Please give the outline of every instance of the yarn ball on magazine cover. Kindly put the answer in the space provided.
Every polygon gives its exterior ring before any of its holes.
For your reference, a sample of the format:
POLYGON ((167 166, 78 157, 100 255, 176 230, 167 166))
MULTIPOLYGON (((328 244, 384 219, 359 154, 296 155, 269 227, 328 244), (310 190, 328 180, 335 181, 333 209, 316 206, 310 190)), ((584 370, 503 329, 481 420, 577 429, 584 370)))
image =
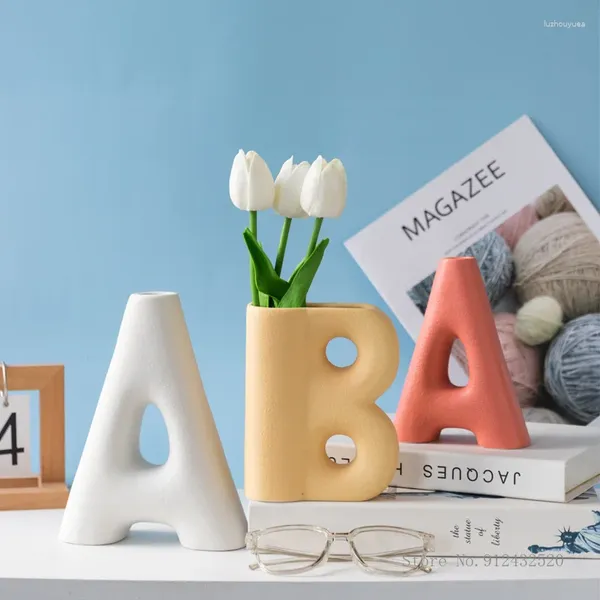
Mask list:
POLYGON ((516 245, 525 232, 539 220, 535 207, 532 205, 527 205, 518 212, 509 218, 496 229, 496 232, 503 237, 510 249, 513 250, 516 245))
POLYGON ((556 412, 546 407, 525 407, 522 412, 526 422, 557 424, 570 424, 567 420, 556 412))
MULTIPOLYGON (((503 313, 494 314, 494 319, 505 361, 521 407, 531 406, 535 404, 542 381, 542 358, 538 348, 525 345, 516 337, 514 331, 516 319, 515 314, 503 313)), ((458 339, 454 344, 452 353, 468 375, 468 359, 463 345, 458 339)))
POLYGON ((516 337, 526 344, 531 345, 539 345, 551 340, 561 328, 563 320, 563 315, 561 306, 556 299, 550 296, 539 296, 525 303, 517 312, 516 316, 515 333, 516 337))
POLYGON ((496 313, 507 313, 516 314, 520 308, 520 304, 518 300, 517 296, 513 288, 510 288, 507 292, 493 307, 493 311, 496 313))
MULTIPOLYGON (((493 306, 504 296, 511 286, 514 278, 514 266, 511 251, 503 238, 496 232, 492 231, 456 256, 465 257, 472 257, 476 259, 484 282, 488 298, 493 306)), ((407 292, 411 299, 421 312, 425 312, 433 284, 435 273, 432 273, 407 292)))
POLYGON ((563 212, 575 212, 575 210, 559 186, 554 186, 537 198, 534 204, 538 217, 541 219, 545 218, 551 215, 563 212))
POLYGON ((570 321, 552 342, 546 355, 544 369, 544 381, 546 389, 562 412, 573 422, 579 424, 587 424, 600 415, 600 345, 600 314, 589 314, 570 321))
POLYGON ((567 320, 590 313, 600 312, 600 243, 576 212, 566 212, 549 216, 532 226, 519 241, 514 251, 514 260, 516 271, 515 288, 520 300, 523 304, 539 296, 551 296, 558 301, 567 320))

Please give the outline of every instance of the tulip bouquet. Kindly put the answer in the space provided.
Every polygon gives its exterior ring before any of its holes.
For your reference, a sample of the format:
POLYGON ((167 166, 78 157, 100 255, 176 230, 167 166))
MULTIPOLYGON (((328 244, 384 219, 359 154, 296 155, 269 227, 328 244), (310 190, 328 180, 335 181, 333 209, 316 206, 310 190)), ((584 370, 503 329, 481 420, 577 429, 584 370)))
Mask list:
POLYGON ((290 308, 305 307, 308 292, 323 258, 329 239, 318 240, 324 218, 334 218, 340 216, 345 206, 347 191, 347 181, 344 166, 338 158, 327 162, 321 155, 311 164, 304 162, 293 164, 293 157, 285 161, 275 181, 266 162, 254 151, 246 153, 241 149, 233 161, 229 184, 230 197, 235 207, 249 212, 251 225, 242 233, 250 255, 250 265, 252 304, 256 306, 275 308, 290 308), (288 239, 293 219, 315 217, 315 223, 306 254, 286 281, 281 276, 288 239), (275 264, 270 260, 258 239, 257 212, 273 208, 284 218, 275 264))

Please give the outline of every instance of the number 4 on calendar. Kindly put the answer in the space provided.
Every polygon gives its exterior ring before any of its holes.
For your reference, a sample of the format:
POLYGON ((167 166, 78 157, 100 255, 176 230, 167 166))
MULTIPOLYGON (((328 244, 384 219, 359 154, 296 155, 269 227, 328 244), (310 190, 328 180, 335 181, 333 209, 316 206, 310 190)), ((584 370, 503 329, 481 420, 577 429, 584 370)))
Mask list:
POLYGON ((7 407, 0 400, 0 477, 26 477, 31 475, 30 438, 30 398, 24 395, 9 394, 7 407))

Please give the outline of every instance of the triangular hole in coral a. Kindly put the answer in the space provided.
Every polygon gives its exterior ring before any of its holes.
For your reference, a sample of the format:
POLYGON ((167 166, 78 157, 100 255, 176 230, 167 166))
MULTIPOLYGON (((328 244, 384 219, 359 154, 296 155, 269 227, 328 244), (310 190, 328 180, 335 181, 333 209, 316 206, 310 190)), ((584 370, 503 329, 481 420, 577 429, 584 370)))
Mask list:
POLYGON ((448 376, 452 384, 458 387, 463 387, 467 385, 469 380, 468 359, 465 347, 459 339, 455 339, 449 359, 448 372, 448 376))

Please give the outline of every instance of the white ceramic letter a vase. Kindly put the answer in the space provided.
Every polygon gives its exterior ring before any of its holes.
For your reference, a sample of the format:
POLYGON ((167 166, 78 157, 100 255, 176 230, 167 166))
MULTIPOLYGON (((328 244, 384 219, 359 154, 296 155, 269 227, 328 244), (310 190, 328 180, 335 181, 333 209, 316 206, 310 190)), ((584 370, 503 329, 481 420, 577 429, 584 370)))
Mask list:
POLYGON ((126 537, 131 526, 139 521, 167 524, 175 530, 182 545, 193 550, 226 551, 243 547, 247 524, 206 397, 178 295, 174 293, 132 294, 127 305, 113 356, 66 508, 59 536, 61 541, 81 545, 99 545, 115 543, 126 537), (167 462, 160 466, 151 465, 140 455, 139 436, 145 408, 152 403, 161 411, 167 428, 170 450, 167 462))

